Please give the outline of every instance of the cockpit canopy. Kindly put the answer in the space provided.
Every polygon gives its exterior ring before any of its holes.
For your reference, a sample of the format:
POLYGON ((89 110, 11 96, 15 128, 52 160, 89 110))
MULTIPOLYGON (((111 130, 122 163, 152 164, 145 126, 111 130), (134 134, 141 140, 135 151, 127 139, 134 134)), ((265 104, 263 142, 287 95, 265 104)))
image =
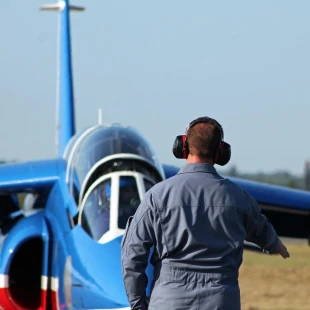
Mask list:
POLYGON ((77 202, 79 211, 78 216, 78 223, 92 238, 100 243, 105 243, 123 234, 128 218, 135 213, 146 191, 165 178, 163 169, 150 145, 145 138, 132 128, 119 125, 106 126, 102 125, 97 125, 73 137, 66 151, 64 156, 67 161, 66 179, 70 188, 70 192, 77 202))
MULTIPOLYGON (((156 156, 154 151, 146 139, 142 136, 133 128, 115 124, 110 126, 100 125, 92 127, 74 137, 68 147, 64 155, 68 162, 67 175, 66 174, 67 181, 70 185, 71 194, 79 195, 80 190, 83 186, 85 179, 89 172, 96 164, 104 159, 107 163, 110 159, 114 159, 116 154, 128 154, 135 155, 139 158, 142 158, 145 163, 158 174, 158 179, 164 179, 164 174, 163 169, 156 156), (73 192, 75 191, 79 193, 78 194, 73 192)), ((119 161, 116 165, 122 165, 119 161)))

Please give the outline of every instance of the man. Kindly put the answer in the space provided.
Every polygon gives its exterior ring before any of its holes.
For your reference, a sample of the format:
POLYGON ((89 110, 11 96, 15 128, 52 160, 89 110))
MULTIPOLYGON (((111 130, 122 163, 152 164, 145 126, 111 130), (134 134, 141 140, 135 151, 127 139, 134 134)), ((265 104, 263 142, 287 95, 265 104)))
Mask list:
POLYGON ((230 146, 223 141, 224 136, 222 128, 218 122, 208 117, 203 117, 190 122, 185 136, 177 136, 173 151, 177 158, 187 158, 186 164, 177 175, 155 185, 145 195, 134 217, 129 219, 122 243, 122 256, 123 276, 126 292, 132 309, 167 310, 185 309, 224 310, 240 309, 240 294, 238 282, 238 271, 242 262, 243 246, 244 240, 255 243, 267 251, 280 253, 285 258, 289 257, 286 247, 282 244, 270 222, 261 214, 259 205, 248 193, 229 180, 218 175, 213 165, 217 163, 223 165, 230 160, 230 146), (145 292, 147 281, 145 270, 148 262, 149 250, 154 246, 151 262, 154 266, 154 276, 149 306, 147 305, 145 292))

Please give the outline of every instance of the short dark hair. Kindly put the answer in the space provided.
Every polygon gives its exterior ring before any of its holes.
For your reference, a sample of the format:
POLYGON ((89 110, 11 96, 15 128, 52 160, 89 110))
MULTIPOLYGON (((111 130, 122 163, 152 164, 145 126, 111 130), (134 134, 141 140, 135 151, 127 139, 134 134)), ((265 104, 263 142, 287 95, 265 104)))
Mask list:
POLYGON ((207 123, 196 123, 193 127, 189 128, 186 135, 187 137, 187 141, 189 150, 189 154, 198 156, 204 159, 214 159, 218 148, 222 138, 220 129, 213 124, 207 123))

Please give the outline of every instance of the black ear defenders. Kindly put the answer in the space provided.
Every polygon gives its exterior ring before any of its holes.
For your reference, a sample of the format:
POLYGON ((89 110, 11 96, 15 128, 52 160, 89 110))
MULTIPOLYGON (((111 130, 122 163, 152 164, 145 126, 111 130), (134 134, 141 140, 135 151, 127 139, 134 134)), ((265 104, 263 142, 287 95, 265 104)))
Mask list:
POLYGON ((227 143, 223 141, 224 137, 222 126, 215 120, 211 118, 207 117, 201 117, 192 121, 188 126, 186 130, 186 134, 177 136, 174 142, 173 147, 173 153, 176 158, 183 159, 187 159, 189 152, 188 145, 186 140, 187 138, 186 136, 188 129, 192 127, 198 123, 207 123, 212 124, 220 130, 221 134, 221 138, 218 149, 215 155, 214 163, 222 166, 226 165, 229 161, 231 156, 231 146, 227 143))

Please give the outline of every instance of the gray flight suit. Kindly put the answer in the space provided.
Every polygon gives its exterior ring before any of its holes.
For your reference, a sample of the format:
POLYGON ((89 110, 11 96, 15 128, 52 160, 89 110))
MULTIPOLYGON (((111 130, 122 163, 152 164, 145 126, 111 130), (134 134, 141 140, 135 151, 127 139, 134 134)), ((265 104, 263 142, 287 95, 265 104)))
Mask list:
POLYGON ((208 310, 240 310, 240 294, 238 282, 238 271, 242 262, 243 246, 244 240, 255 243, 266 250, 271 251, 277 246, 278 240, 277 234, 268 220, 261 213, 259 205, 248 193, 229 180, 219 176, 212 165, 198 163, 196 164, 187 164, 174 176, 153 186, 145 195, 133 218, 129 218, 122 242, 122 258, 123 278, 127 295, 132 309, 146 310, 147 306, 145 294, 147 279, 145 272, 151 247, 154 246, 151 262, 154 267, 154 276, 148 310, 179 310, 183 309, 208 310))

